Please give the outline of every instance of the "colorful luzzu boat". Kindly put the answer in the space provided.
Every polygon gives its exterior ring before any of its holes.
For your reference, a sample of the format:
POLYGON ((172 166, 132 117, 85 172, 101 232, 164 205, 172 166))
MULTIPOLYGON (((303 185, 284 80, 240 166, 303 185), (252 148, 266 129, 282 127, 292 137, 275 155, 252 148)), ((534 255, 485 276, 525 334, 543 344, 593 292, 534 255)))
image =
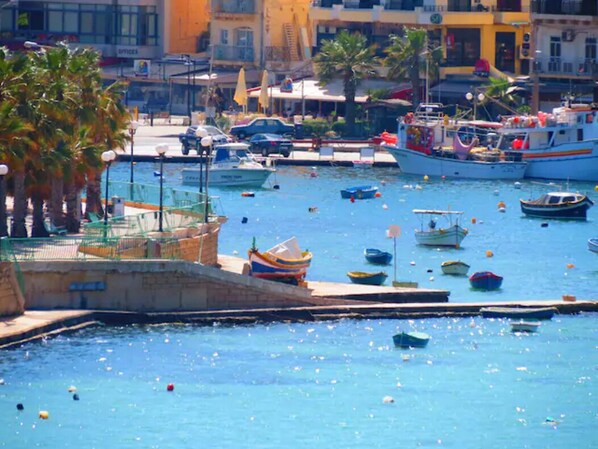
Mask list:
POLYGON ((300 250, 295 237, 292 238, 273 247, 265 252, 261 252, 256 248, 254 239, 252 247, 249 251, 250 273, 252 277, 289 283, 297 285, 304 280, 311 262, 312 256, 311 252, 300 250))

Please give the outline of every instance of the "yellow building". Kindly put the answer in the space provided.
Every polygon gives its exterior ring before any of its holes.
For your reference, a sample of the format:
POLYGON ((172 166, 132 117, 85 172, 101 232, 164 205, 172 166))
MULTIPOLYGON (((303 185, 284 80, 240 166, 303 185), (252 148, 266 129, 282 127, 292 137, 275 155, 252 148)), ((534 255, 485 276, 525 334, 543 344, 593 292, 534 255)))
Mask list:
POLYGON ((209 33, 208 29, 210 18, 210 0, 167 0, 164 10, 164 53, 178 53, 191 54, 205 51, 209 42, 209 33))
POLYGON ((212 0, 212 13, 210 35, 213 45, 213 62, 216 67, 238 68, 242 66, 248 69, 266 69, 278 73, 289 72, 311 58, 311 40, 309 32, 308 15, 310 0, 212 0))
POLYGON ((528 71, 528 64, 520 58, 520 50, 524 37, 530 31, 530 0, 316 0, 310 10, 315 47, 319 48, 323 39, 333 39, 336 33, 342 29, 360 32, 368 37, 370 43, 378 45, 379 56, 384 56, 383 49, 389 44, 389 34, 400 34, 402 26, 427 28, 432 48, 442 47, 445 58, 441 71, 441 78, 454 74, 471 74, 477 61, 483 58, 500 70, 517 74, 528 71))

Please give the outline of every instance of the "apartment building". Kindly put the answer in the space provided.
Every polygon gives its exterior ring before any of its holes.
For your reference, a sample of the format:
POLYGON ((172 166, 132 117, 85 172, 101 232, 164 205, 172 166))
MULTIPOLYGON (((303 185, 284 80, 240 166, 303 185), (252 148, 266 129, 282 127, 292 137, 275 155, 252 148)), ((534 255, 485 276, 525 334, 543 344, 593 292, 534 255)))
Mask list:
POLYGON ((531 17, 533 28, 530 38, 530 52, 524 56, 532 61, 532 74, 536 76, 540 86, 540 110, 559 104, 564 100, 585 101, 598 101, 598 0, 532 0, 531 5, 531 17))

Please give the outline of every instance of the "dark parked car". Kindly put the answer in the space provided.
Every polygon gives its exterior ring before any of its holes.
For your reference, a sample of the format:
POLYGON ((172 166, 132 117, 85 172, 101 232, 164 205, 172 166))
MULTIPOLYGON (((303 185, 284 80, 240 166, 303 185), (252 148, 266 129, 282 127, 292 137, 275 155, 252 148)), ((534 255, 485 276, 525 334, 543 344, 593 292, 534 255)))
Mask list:
POLYGON ((233 126, 230 131, 230 134, 239 138, 240 139, 244 139, 253 135, 267 133, 272 134, 293 135, 295 131, 294 125, 289 124, 278 118, 257 118, 247 124, 233 126))
POLYGON ((281 154, 285 157, 288 157, 293 149, 292 141, 278 134, 265 134, 254 134, 249 141, 251 151, 256 154, 260 154, 263 156, 267 156, 273 153, 277 153, 281 154))
MULTIPOLYGON (((182 145, 182 151, 183 155, 188 155, 191 149, 197 151, 198 140, 197 133, 198 125, 194 125, 187 128, 186 132, 179 134, 179 140, 182 145)), ((208 133, 208 135, 212 137, 214 145, 222 143, 230 142, 233 140, 218 128, 210 125, 201 125, 201 128, 205 129, 208 133)))

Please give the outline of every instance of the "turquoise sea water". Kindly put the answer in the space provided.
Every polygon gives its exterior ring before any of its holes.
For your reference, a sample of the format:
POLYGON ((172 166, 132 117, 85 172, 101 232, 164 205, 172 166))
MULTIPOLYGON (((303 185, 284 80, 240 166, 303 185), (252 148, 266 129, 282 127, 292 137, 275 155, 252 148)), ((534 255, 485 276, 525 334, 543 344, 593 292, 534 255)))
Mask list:
MULTIPOLYGON (((403 234, 396 241, 396 279, 403 281, 416 281, 422 287, 450 290, 450 301, 475 302, 489 300, 533 300, 560 299, 563 294, 574 295, 581 299, 598 299, 598 257, 587 249, 587 239, 598 236, 598 205, 588 210, 588 221, 565 221, 528 218, 520 212, 519 199, 535 198, 546 192, 568 188, 565 184, 549 186, 535 184, 528 180, 521 181, 521 189, 516 189, 513 181, 445 180, 433 178, 425 182, 422 177, 402 175, 398 168, 363 169, 336 167, 280 167, 269 183, 279 185, 281 189, 253 189, 255 197, 241 197, 242 188, 211 188, 210 193, 219 197, 220 210, 230 218, 220 233, 219 252, 245 258, 254 236, 259 249, 265 250, 292 236, 296 236, 301 246, 312 251, 314 257, 307 279, 349 283, 346 271, 380 271, 379 267, 367 264, 362 253, 367 246, 394 252, 393 241, 385 236, 390 224, 400 225, 403 234), (412 209, 442 209, 463 210, 462 222, 470 231, 459 249, 442 249, 419 246, 415 242, 414 229, 421 225, 412 209), (440 266, 444 260, 462 259, 471 266, 470 273, 489 270, 504 277, 502 289, 494 292, 471 291, 467 277, 443 276, 440 266), (340 190, 347 187, 370 184, 379 186, 382 197, 376 199, 351 202, 340 198, 340 190), (500 213, 497 206, 502 200, 506 205, 506 213, 500 213), (486 257, 489 250, 494 257, 486 257)), ((165 169, 165 184, 193 190, 198 188, 182 186, 180 175, 181 164, 166 164, 165 169)), ((136 181, 158 184, 158 178, 152 175, 157 166, 147 163, 136 166, 136 181)), ((592 183, 570 183, 569 189, 587 193, 598 203, 598 195, 592 183)), ((128 180, 129 164, 119 164, 111 172, 111 179, 128 180)), ((394 265, 383 268, 389 273, 388 286, 394 278, 394 265)))
MULTIPOLYGON (((511 334, 507 320, 448 318, 420 320, 345 320, 315 323, 199 327, 186 325, 98 327, 0 352, 0 447, 14 449, 45 448, 127 449, 238 448, 473 448, 588 449, 598 447, 598 345, 598 314, 574 316, 558 316, 542 324, 536 334, 511 334), (395 350, 391 336, 398 331, 417 330, 432 335, 427 349, 395 350), (49 420, 38 419, 39 410, 49 411, 49 420), (77 386, 78 402, 67 389, 77 386)), ((392 251, 392 241, 384 236, 389 224, 399 224, 404 232, 397 242, 397 279, 419 281, 421 286, 451 289, 451 301, 483 301, 487 299, 554 299, 565 293, 594 299, 598 290, 598 258, 586 249, 587 238, 598 235, 597 208, 591 209, 588 222, 543 222, 522 217, 517 204, 518 197, 537 196, 544 190, 525 181, 521 191, 508 182, 423 180, 398 174, 398 169, 317 168, 317 177, 311 177, 311 168, 282 167, 274 180, 281 189, 256 189, 254 198, 241 197, 241 189, 213 189, 230 221, 221 228, 220 253, 244 255, 254 235, 260 247, 267 248, 293 235, 315 254, 309 278, 344 282, 347 270, 369 269, 362 257, 364 247, 373 246, 392 251), (417 223, 412 208, 450 208, 463 210, 470 232, 460 250, 438 250, 416 246, 412 233, 417 223), (457 258, 468 262, 474 271, 490 269, 506 277, 501 291, 488 293, 470 291, 467 279, 441 275, 440 261, 457 258), (382 198, 352 203, 340 200, 340 188, 371 183, 381 186, 382 198), (496 212, 499 200, 507 204, 507 213, 496 212)), ((136 180, 157 184, 154 164, 137 164, 136 180)), ((166 185, 180 186, 179 165, 169 163, 165 169, 166 185)), ((128 164, 119 164, 111 171, 112 179, 128 180, 128 164)), ((591 192, 592 184, 574 184, 572 188, 591 192)))
POLYGON ((386 320, 344 320, 318 323, 199 327, 180 325, 90 329, 0 353, 0 375, 5 381, 0 387, 0 447, 13 449, 46 448, 126 449, 131 448, 396 448, 567 448, 588 449, 598 447, 598 419, 596 374, 598 367, 598 321, 595 314, 576 316, 559 316, 542 324, 537 334, 512 334, 505 320, 450 318, 408 321, 386 320), (392 335, 398 330, 422 330, 433 336, 426 349, 398 350, 392 346, 392 335), (76 386, 80 401, 74 401, 68 387, 76 386), (38 419, 40 409, 49 412, 48 420, 38 419), (168 383, 174 384, 174 391, 167 392, 168 383), (388 395, 395 402, 384 403, 388 395), (18 402, 25 410, 17 411, 18 402))

